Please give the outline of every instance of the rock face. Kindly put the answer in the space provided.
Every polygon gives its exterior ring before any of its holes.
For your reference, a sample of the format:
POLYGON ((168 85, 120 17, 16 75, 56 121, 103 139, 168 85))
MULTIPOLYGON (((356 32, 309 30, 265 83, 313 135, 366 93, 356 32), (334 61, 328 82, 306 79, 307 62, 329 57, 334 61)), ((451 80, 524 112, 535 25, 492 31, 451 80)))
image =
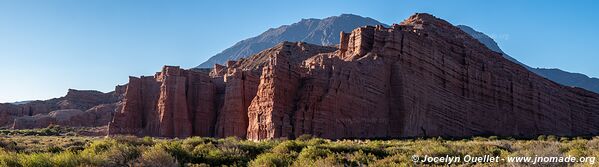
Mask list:
POLYGON ((184 70, 174 66, 165 66, 162 71, 151 77, 130 77, 130 81, 127 86, 122 110, 116 113, 114 119, 109 125, 109 134, 130 134, 169 137, 208 136, 222 137, 235 136, 245 139, 249 123, 248 109, 258 90, 262 68, 268 64, 271 56, 275 54, 293 54, 298 63, 304 57, 322 52, 332 52, 335 48, 312 45, 304 43, 290 43, 286 42, 264 51, 248 59, 227 62, 227 66, 215 65, 214 69, 209 72, 197 70, 184 70))
POLYGON ((215 105, 216 89, 215 85, 211 80, 207 73, 198 71, 192 71, 182 70, 177 67, 165 66, 161 72, 152 77, 143 77, 139 78, 131 77, 126 91, 122 110, 116 113, 114 119, 110 124, 109 129, 109 133, 125 133, 143 135, 174 137, 184 137, 194 135, 208 136, 212 134, 214 128, 216 115, 215 105))
POLYGON ((183 70, 177 67, 167 66, 153 77, 130 78, 122 108, 115 116, 109 127, 110 134, 131 134, 169 137, 204 136, 226 137, 233 136, 255 140, 269 139, 282 137, 294 138, 304 133, 331 139, 350 138, 422 137, 427 136, 460 137, 487 135, 530 137, 542 134, 567 135, 591 135, 599 133, 599 95, 579 88, 567 87, 548 80, 505 58, 499 53, 493 51, 458 28, 445 21, 428 14, 415 14, 401 23, 387 28, 383 26, 368 26, 355 29, 350 33, 341 33, 338 49, 302 43, 285 42, 245 59, 227 62, 226 66, 216 65, 211 71, 183 70))
POLYGON ((0 127, 12 127, 16 129, 45 127, 51 124, 64 125, 73 124, 77 124, 93 126, 107 125, 108 121, 106 120, 111 120, 112 114, 111 114, 116 108, 116 103, 123 97, 123 86, 117 86, 114 92, 104 93, 96 91, 86 90, 79 90, 69 89, 67 95, 63 97, 42 101, 35 101, 19 104, 0 104, 0 127), (87 119, 86 122, 64 122, 56 121, 49 119, 53 117, 51 112, 58 113, 76 113, 72 111, 84 111, 93 109, 97 108, 93 111, 102 111, 92 113, 105 114, 97 118, 101 120, 92 119, 87 119), (109 113, 105 112, 107 108, 112 109, 109 113), (28 120, 36 125, 25 123, 28 120), (41 121, 43 120, 50 120, 52 121, 41 121), (103 123, 95 123, 98 121, 103 123))
POLYGON ((112 116, 117 106, 116 104, 102 104, 94 107, 86 111, 82 111, 78 109, 68 109, 51 111, 50 113, 46 114, 40 114, 32 116, 25 116, 16 118, 12 126, 13 129, 21 129, 44 128, 50 125, 57 125, 75 127, 87 127, 106 126, 112 120, 112 116))
POLYGON ((594 92, 599 94, 599 78, 595 78, 587 76, 583 74, 564 71, 559 69, 545 68, 533 68, 522 63, 511 57, 506 53, 502 51, 494 40, 490 37, 467 26, 463 25, 456 26, 463 31, 467 33, 478 40, 483 44, 493 51, 501 53, 504 57, 511 61, 521 65, 533 72, 548 79, 563 85, 583 88, 594 92))

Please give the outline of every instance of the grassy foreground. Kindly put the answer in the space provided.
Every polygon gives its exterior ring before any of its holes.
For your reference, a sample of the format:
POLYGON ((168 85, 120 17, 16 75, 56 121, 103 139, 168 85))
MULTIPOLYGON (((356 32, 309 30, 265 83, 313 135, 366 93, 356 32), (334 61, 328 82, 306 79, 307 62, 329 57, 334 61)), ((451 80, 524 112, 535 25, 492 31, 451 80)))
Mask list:
MULTIPOLYGON (((342 140, 334 141, 306 136, 302 136, 295 140, 273 140, 256 142, 231 138, 220 139, 197 137, 182 139, 161 139, 148 137, 140 138, 130 136, 100 137, 60 136, 24 135, 18 134, 0 134, 0 166, 16 167, 21 166, 59 166, 63 167, 78 166, 159 166, 163 167, 174 166, 426 166, 447 165, 443 163, 414 163, 411 159, 413 155, 444 156, 462 156, 466 155, 479 156, 487 155, 504 157, 511 156, 591 156, 595 157, 599 155, 599 138, 586 139, 580 138, 571 139, 552 136, 541 136, 537 139, 531 140, 498 139, 494 137, 485 138, 479 137, 461 140, 425 139, 401 140, 342 140)), ((594 166, 587 163, 542 163, 538 164, 501 162, 495 163, 467 163, 463 162, 451 165, 469 166, 594 166)))

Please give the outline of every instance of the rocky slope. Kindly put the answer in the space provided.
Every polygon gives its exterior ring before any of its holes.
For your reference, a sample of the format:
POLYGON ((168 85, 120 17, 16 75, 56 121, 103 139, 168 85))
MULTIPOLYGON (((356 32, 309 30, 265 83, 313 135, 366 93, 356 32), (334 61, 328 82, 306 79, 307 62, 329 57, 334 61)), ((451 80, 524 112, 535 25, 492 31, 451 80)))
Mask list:
POLYGON ((373 25, 380 25, 384 24, 373 19, 350 14, 341 14, 343 15, 330 17, 322 19, 303 19, 299 22, 290 25, 286 25, 276 28, 272 28, 264 32, 258 36, 243 40, 237 43, 231 47, 215 55, 205 62, 198 66, 198 68, 210 68, 215 64, 223 64, 229 60, 237 60, 240 58, 245 58, 255 54, 263 50, 270 48, 283 41, 304 42, 326 46, 338 44, 339 42, 339 32, 344 31, 348 32, 360 26, 373 25))
POLYGON ((222 137, 235 136, 256 140, 283 137, 292 138, 305 134, 334 139, 341 138, 370 138, 432 136, 459 137, 486 135, 529 137, 541 134, 568 135, 599 134, 599 95, 579 88, 566 87, 546 79, 505 58, 499 53, 493 51, 458 28, 445 21, 428 14, 415 14, 400 24, 391 26, 361 27, 340 35, 340 45, 336 48, 300 43, 285 42, 246 59, 227 62, 225 66, 215 65, 212 71, 186 70, 171 66, 165 66, 162 71, 153 76, 137 78, 131 77, 126 92, 122 110, 116 113, 109 127, 109 134, 127 134, 172 137, 184 137, 193 135, 222 137))
POLYGON ((88 90, 78 90, 70 89, 66 96, 58 98, 42 101, 33 101, 17 104, 5 103, 0 105, 0 127, 22 129, 47 127, 52 124, 56 125, 77 126, 105 126, 112 118, 112 114, 117 107, 117 103, 123 97, 125 86, 117 86, 114 92, 105 93, 88 90))
POLYGON ((554 81, 563 85, 572 86, 583 88, 594 92, 599 94, 599 79, 586 76, 585 74, 567 72, 559 69, 537 68, 533 68, 518 61, 502 51, 495 41, 487 35, 477 31, 470 27, 463 25, 458 25, 459 28, 470 35, 478 40, 490 49, 497 52, 501 53, 505 58, 523 66, 529 70, 550 80, 554 81))

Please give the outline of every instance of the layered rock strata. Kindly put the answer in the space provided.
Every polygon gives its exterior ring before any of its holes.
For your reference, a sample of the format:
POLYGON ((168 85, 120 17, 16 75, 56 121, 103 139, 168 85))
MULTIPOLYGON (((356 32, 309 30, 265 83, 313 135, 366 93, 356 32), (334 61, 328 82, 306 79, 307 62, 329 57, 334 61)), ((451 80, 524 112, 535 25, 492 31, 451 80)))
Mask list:
POLYGON ((545 79, 506 59, 499 53, 492 51, 456 27, 445 21, 428 14, 415 14, 400 24, 396 24, 388 28, 381 26, 357 28, 350 33, 341 33, 339 48, 324 47, 303 43, 283 43, 248 58, 228 62, 225 66, 217 65, 210 71, 183 70, 177 67, 167 66, 153 77, 130 78, 123 103, 123 109, 116 114, 109 128, 110 134, 131 134, 170 137, 207 136, 223 137, 234 136, 256 140, 279 138, 294 138, 305 133, 332 139, 345 138, 383 138, 436 136, 451 137, 464 137, 482 135, 525 137, 547 134, 570 136, 575 135, 595 135, 599 133, 599 95, 579 88, 567 87, 545 79))
MULTIPOLYGON (((112 114, 117 107, 116 106, 124 94, 125 86, 116 86, 115 91, 107 93, 103 93, 98 91, 69 89, 66 96, 49 100, 25 102, 20 104, 14 104, 8 103, 0 104, 0 127, 9 128, 17 128, 17 129, 37 127, 44 127, 50 124, 54 123, 58 125, 63 125, 55 121, 36 121, 36 118, 44 119, 52 117, 51 112, 58 111, 54 113, 65 113, 58 110, 71 111, 75 110, 80 111, 90 110, 91 113, 97 113, 89 109, 99 108, 103 111, 105 111, 107 107, 113 110, 98 117, 98 120, 93 120, 90 122, 78 122, 72 124, 78 124, 94 126, 99 125, 94 122, 101 122, 105 126, 112 118, 112 114), (32 120, 28 122, 34 122, 35 126, 28 123, 23 122, 27 120, 32 120), (14 123, 16 119, 18 122, 14 123)), ((66 121, 64 125, 71 124, 66 121)))

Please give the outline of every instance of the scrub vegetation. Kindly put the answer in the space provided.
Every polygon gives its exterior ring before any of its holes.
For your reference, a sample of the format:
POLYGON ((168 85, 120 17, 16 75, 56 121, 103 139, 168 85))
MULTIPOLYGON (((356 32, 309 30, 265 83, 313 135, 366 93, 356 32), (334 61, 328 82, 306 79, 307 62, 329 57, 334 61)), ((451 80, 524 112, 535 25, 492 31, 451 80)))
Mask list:
MULTIPOLYGON (((494 137, 478 137, 456 140, 448 140, 440 138, 388 140, 332 140, 317 138, 305 135, 293 140, 282 139, 262 141, 257 142, 232 138, 219 139, 202 137, 194 137, 183 139, 167 139, 147 137, 120 136, 108 137, 88 137, 73 135, 45 136, 39 135, 24 135, 20 133, 11 133, 11 135, 0 134, 0 166, 21 167, 35 166, 44 167, 58 166, 63 167, 88 166, 158 166, 162 167, 175 166, 295 166, 299 167, 308 166, 415 166, 411 156, 483 156, 487 155, 504 157, 511 156, 573 156, 580 157, 584 156, 595 157, 599 155, 599 138, 570 138, 551 136, 540 136, 536 139, 525 140, 505 139, 494 137)), ((593 166, 588 163, 547 163, 527 164, 502 162, 494 163, 467 163, 461 162, 454 165, 472 166, 593 166)), ((444 163, 420 163, 416 166, 428 166, 447 165, 444 163)))

